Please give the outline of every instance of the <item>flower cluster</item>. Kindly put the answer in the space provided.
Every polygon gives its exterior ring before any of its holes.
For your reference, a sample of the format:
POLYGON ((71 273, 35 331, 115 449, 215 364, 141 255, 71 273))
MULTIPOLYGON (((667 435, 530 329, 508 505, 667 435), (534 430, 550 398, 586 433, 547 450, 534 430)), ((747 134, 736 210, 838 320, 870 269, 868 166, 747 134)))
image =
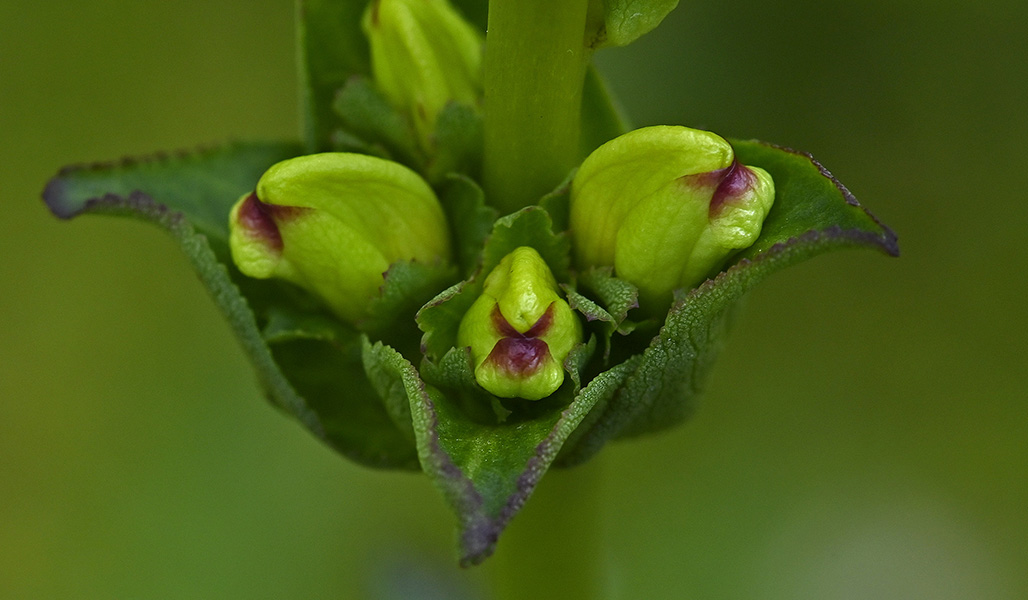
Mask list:
MULTIPOLYGON (((658 126, 626 131, 601 81, 586 65, 568 67, 581 101, 581 138, 557 146, 582 148, 571 173, 545 196, 524 198, 510 215, 510 193, 482 185, 489 109, 497 103, 483 75, 483 33, 445 0, 325 0, 301 4, 301 65, 307 103, 306 151, 292 143, 238 145, 190 156, 61 171, 43 194, 53 213, 65 218, 89 212, 134 215, 163 227, 178 239, 252 358, 269 397, 337 451, 376 468, 420 468, 431 477, 459 517, 463 563, 478 563, 491 553, 501 532, 551 466, 569 467, 586 461, 611 440, 668 428, 686 418, 717 354, 732 306, 748 289, 776 270, 837 247, 874 247, 896 255, 895 235, 860 207, 851 194, 808 154, 680 126, 658 126), (338 61, 338 40, 362 35, 369 57, 358 50, 338 61), (364 7, 360 19, 339 18, 354 6, 364 7)), ((676 3, 665 0, 582 2, 578 14, 561 4, 576 57, 603 45, 624 45, 656 26, 676 3)))

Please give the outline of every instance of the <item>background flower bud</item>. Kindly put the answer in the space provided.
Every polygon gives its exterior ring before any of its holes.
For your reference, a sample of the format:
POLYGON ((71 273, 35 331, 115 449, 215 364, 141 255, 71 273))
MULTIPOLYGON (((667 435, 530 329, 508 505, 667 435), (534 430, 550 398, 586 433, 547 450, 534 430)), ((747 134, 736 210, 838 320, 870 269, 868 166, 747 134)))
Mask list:
POLYGON ((296 284, 319 296, 341 317, 352 324, 365 315, 369 299, 377 295, 387 268, 398 260, 416 260, 428 263, 450 257, 449 235, 443 211, 431 188, 414 172, 396 163, 362 154, 325 153, 292 158, 272 166, 258 181, 256 192, 243 197, 230 212, 230 245, 234 262, 244 274, 258 278, 278 277, 296 284))
POLYGON ((537 251, 529 247, 519 247, 502 259, 485 280, 482 294, 463 317, 458 334, 458 345, 471 348, 476 380, 483 388, 499 397, 535 400, 547 397, 559 388, 564 378, 563 362, 571 350, 582 338, 581 324, 567 303, 558 295, 556 282, 549 268, 537 251))
POLYGON ((668 305, 673 289, 693 287, 717 270, 732 253, 754 243, 775 197, 771 176, 760 168, 744 166, 735 159, 731 145, 717 134, 683 127, 657 126, 634 130, 601 146, 584 161, 571 185, 571 225, 575 246, 575 256, 579 267, 613 266, 617 276, 638 286, 643 307, 653 309, 668 305))
POLYGON ((481 60, 483 39, 480 33, 460 16, 446 0, 373 0, 365 12, 362 25, 370 43, 372 73, 379 88, 389 101, 410 116, 423 147, 429 147, 437 115, 450 100, 474 106, 481 95, 481 60))

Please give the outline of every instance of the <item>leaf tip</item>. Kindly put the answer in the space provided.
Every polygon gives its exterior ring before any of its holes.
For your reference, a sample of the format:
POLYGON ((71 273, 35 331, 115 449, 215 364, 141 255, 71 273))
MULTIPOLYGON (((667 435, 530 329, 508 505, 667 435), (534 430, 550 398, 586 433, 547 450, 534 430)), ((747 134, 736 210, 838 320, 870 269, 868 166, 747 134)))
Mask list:
POLYGON ((42 200, 54 216, 65 220, 73 218, 80 212, 68 202, 67 183, 63 176, 64 169, 59 174, 51 179, 46 185, 42 193, 42 200))

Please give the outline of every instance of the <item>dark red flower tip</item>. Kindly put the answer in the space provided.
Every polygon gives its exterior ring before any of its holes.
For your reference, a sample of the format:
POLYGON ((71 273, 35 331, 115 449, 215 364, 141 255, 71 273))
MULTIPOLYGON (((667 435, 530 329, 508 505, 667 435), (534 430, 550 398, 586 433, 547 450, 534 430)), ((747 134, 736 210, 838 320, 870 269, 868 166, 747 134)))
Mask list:
POLYGON ((485 361, 513 377, 526 377, 532 375, 541 368, 550 357, 549 347, 544 341, 536 338, 518 337, 505 337, 497 342, 485 361))

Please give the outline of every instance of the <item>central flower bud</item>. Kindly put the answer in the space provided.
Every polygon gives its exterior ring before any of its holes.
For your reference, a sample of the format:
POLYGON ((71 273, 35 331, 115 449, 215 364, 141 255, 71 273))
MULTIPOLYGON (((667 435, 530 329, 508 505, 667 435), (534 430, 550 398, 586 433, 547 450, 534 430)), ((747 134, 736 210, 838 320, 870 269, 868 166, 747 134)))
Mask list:
POLYGON ((458 334, 458 345, 471 348, 477 382, 486 390, 499 397, 535 400, 547 397, 559 388, 564 378, 563 363, 570 351, 582 338, 581 324, 565 300, 559 296, 557 284, 549 268, 537 251, 529 247, 519 247, 505 257, 486 278, 482 293, 462 319, 458 334))

